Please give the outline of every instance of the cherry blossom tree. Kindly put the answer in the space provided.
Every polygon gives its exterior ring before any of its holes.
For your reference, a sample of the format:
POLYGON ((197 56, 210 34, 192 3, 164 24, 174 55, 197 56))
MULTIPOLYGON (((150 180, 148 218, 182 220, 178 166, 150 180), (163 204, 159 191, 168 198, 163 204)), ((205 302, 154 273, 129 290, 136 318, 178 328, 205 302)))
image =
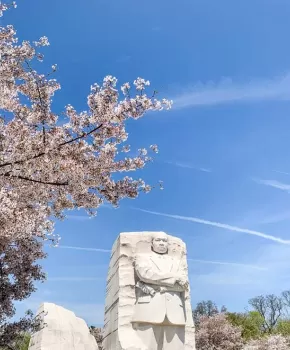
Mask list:
POLYGON ((258 350, 288 350, 290 345, 289 340, 281 335, 272 335, 270 336, 261 338, 261 339, 251 342, 250 342, 246 348, 246 350, 253 350, 251 349, 258 350))
MULTIPOLYGON (((52 76, 58 67, 53 64, 51 72, 45 75, 37 72, 33 67, 34 60, 43 61, 43 56, 39 51, 41 47, 50 45, 46 36, 35 42, 24 41, 19 43, 13 26, 0 27, 0 154, 0 236, 5 237, 28 237, 34 235, 43 239, 52 239, 49 235, 53 230, 52 217, 62 218, 66 209, 85 208, 91 215, 105 201, 117 206, 121 198, 136 198, 140 192, 149 192, 152 188, 139 178, 135 179, 121 173, 131 172, 143 168, 151 159, 147 150, 143 148, 129 156, 123 154, 131 150, 127 143, 128 135, 125 126, 127 119, 140 119, 147 111, 157 111, 170 108, 171 102, 165 99, 157 100, 155 92, 150 97, 144 89, 150 85, 149 81, 139 78, 133 82, 134 92, 129 83, 122 84, 120 93, 117 88, 117 78, 110 76, 105 77, 101 85, 93 84, 87 99, 87 110, 78 113, 72 105, 66 106, 62 114, 58 115, 52 111, 52 100, 56 91, 60 89, 60 85, 52 76)), ((151 145, 150 150, 157 152, 157 145, 151 145)), ((9 6, 1 4, 2 13, 9 6)))
MULTIPOLYGON (((0 276, 0 346, 16 329, 25 331, 31 322, 20 321, 18 328, 7 320, 14 315, 13 301, 27 298, 34 291, 34 282, 45 278, 35 260, 43 258, 42 245, 45 240, 55 244, 57 240, 53 233, 53 223, 56 218, 63 219, 67 210, 83 208, 91 215, 95 214, 98 207, 106 202, 118 207, 119 201, 124 198, 136 198, 140 192, 149 192, 151 187, 138 177, 134 178, 125 174, 141 169, 152 160, 149 152, 159 152, 156 145, 130 152, 126 122, 130 119, 138 120, 148 112, 171 108, 171 101, 157 99, 155 91, 149 95, 145 92, 150 82, 138 77, 132 84, 124 83, 118 90, 117 78, 107 75, 101 84, 93 84, 87 98, 86 110, 79 112, 71 105, 65 106, 61 114, 55 113, 52 108, 52 101, 55 93, 60 89, 60 85, 53 76, 57 70, 57 64, 52 65, 51 71, 46 74, 35 71, 35 61, 43 61, 42 47, 49 46, 49 40, 45 36, 34 42, 25 41, 19 42, 16 36, 16 31, 12 25, 0 26, 0 276)), ((16 7, 15 1, 10 4, 0 2, 0 17, 11 7, 16 7)))
POLYGON ((199 324, 196 333, 196 346, 197 350, 241 350, 243 347, 243 343, 241 335, 241 331, 239 327, 232 326, 227 319, 225 314, 221 313, 209 317, 207 316, 201 316, 199 319, 199 324))
POLYGON ((35 319, 29 310, 26 315, 18 321, 9 321, 15 314, 15 309, 14 302, 23 300, 31 295, 35 290, 34 281, 43 281, 45 277, 40 265, 36 263, 45 257, 42 247, 42 243, 38 241, 35 237, 29 237, 11 241, 1 237, 0 242, 0 348, 13 349, 13 344, 18 343, 25 337, 25 332, 34 331, 39 325, 39 320, 35 319))
POLYGON ((103 350, 102 344, 103 340, 102 328, 98 328, 93 326, 90 326, 90 332, 94 337, 95 338, 99 348, 99 350, 103 350))

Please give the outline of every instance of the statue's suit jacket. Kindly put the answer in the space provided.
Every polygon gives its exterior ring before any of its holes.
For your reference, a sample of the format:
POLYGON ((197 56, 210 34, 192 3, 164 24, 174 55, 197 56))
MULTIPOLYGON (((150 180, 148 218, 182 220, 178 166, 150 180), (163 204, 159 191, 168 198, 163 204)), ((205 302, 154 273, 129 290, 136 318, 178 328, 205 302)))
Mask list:
POLYGON ((156 291, 154 297, 139 290, 137 290, 137 299, 135 307, 135 311, 133 317, 132 322, 156 324, 163 324, 166 317, 170 324, 177 325, 185 325, 184 293, 183 288, 176 283, 179 277, 187 278, 184 273, 180 260, 172 258, 167 254, 162 255, 152 252, 150 255, 146 254, 141 254, 135 257, 135 270, 137 278, 152 288, 153 287, 156 291), (161 291, 158 290, 160 286, 161 291))

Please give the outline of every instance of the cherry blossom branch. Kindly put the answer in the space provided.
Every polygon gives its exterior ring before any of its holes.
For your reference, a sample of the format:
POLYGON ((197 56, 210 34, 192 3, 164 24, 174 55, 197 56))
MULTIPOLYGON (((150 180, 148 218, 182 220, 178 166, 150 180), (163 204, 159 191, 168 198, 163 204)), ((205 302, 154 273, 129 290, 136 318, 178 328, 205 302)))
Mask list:
POLYGON ((96 127, 90 131, 89 132, 85 132, 81 135, 70 140, 60 144, 57 148, 59 148, 63 146, 71 143, 79 139, 80 139, 84 138, 88 136, 99 129, 104 125, 102 124, 101 124, 97 127, 96 127))
POLYGON ((68 181, 64 182, 47 182, 39 180, 35 180, 35 179, 28 178, 21 176, 11 176, 14 177, 24 180, 33 182, 42 184, 58 186, 66 186, 68 185, 68 181))
MULTIPOLYGON (((83 134, 79 136, 67 141, 60 144, 52 150, 58 149, 64 146, 80 139, 84 138, 88 136, 99 129, 104 125, 102 124, 101 124, 97 127, 96 127, 93 129, 91 131, 82 133, 83 134)), ((8 162, 1 164, 0 163, 0 168, 7 166, 16 164, 20 164, 30 160, 36 159, 48 153, 46 152, 42 152, 32 157, 28 158, 24 160, 20 160, 13 162, 8 162)))
MULTIPOLYGON (((37 90, 40 103, 41 106, 43 110, 44 115, 46 113, 43 105, 43 101, 41 95, 40 88, 39 86, 37 77, 36 77, 32 68, 27 60, 25 60, 25 62, 28 68, 35 80, 37 90)), ((45 146, 46 140, 46 135, 45 128, 44 124, 45 124, 44 120, 42 121, 43 127, 42 126, 43 134, 43 143, 45 146)))
POLYGON ((38 158, 46 154, 44 153, 46 152, 42 152, 32 157, 28 158, 24 160, 20 160, 13 162, 8 162, 1 164, 0 163, 0 168, 3 167, 11 165, 24 163, 24 162, 38 158))
POLYGON ((64 186, 68 185, 68 181, 64 182, 48 182, 40 180, 38 180, 16 175, 10 175, 10 173, 5 173, 4 176, 13 177, 11 178, 16 178, 27 181, 43 184, 48 185, 60 186, 64 186))

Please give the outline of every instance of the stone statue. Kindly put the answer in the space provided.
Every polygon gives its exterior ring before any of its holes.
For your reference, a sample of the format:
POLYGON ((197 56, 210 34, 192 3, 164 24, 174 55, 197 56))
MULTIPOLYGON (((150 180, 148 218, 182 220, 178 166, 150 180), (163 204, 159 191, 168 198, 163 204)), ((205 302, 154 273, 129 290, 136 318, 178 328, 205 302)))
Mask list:
POLYGON ((132 321, 137 323, 135 326, 138 334, 146 346, 151 350, 183 350, 184 346, 186 315, 185 317, 184 293, 188 288, 188 279, 181 259, 174 258, 168 255, 168 236, 162 232, 152 234, 152 254, 140 254, 136 256, 135 269, 138 280, 136 285, 137 289, 137 301, 132 321))
POLYGON ((113 245, 107 280, 104 331, 103 350, 195 350, 195 332, 191 309, 185 243, 178 238, 168 235, 163 232, 133 232, 121 234, 113 245))
POLYGON ((32 335, 29 346, 29 350, 98 350, 98 346, 94 337, 90 333, 88 326, 84 320, 76 316, 73 312, 53 303, 43 303, 40 307, 37 314, 39 315, 43 325, 42 329, 32 335))

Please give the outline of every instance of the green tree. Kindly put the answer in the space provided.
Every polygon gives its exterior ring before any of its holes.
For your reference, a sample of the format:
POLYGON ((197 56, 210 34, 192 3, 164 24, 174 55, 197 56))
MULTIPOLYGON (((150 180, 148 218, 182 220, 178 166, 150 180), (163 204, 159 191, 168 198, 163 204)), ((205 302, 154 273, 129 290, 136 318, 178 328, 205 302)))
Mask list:
POLYGON ((277 333, 282 335, 286 337, 289 337, 290 335, 290 320, 288 319, 284 320, 279 320, 278 324, 277 322, 276 333, 277 333))
POLYGON ((30 340, 31 336, 29 334, 25 334, 23 337, 23 339, 19 345, 19 350, 28 350, 30 340))
POLYGON ((262 334, 263 323, 263 319, 259 312, 255 311, 251 311, 247 313, 232 313, 228 312, 227 314, 227 318, 230 323, 235 326, 239 326, 240 327, 242 331, 241 336, 242 334, 243 339, 247 340, 259 338, 262 334))
POLYGON ((17 338, 13 343, 3 346, 5 347, 0 347, 0 350, 28 350, 29 346, 30 338, 31 338, 30 334, 26 333, 22 333, 24 334, 20 334, 15 338, 17 338))

